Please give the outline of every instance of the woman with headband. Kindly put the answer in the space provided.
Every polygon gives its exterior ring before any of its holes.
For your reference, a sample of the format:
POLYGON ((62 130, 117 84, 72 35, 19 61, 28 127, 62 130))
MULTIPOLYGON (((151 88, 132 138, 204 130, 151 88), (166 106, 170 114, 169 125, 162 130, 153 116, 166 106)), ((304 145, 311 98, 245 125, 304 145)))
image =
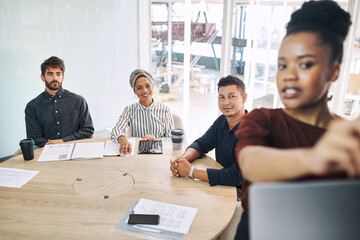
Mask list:
POLYGON ((145 140, 151 141, 157 138, 171 138, 171 131, 174 127, 173 117, 168 107, 160 103, 155 102, 153 98, 153 79, 150 73, 142 69, 135 69, 130 76, 129 83, 137 97, 139 98, 139 102, 126 106, 118 121, 112 130, 111 136, 113 140, 117 140, 120 144, 120 154, 130 154, 132 150, 131 145, 127 140, 125 136, 126 131, 130 128, 132 137, 139 137, 145 140))

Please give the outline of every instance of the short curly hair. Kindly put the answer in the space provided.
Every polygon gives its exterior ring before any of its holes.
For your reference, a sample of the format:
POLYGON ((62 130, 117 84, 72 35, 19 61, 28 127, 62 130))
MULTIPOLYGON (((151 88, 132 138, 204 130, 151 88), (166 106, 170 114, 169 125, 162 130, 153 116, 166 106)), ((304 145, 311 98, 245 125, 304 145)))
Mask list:
POLYGON ((41 72, 44 77, 45 75, 45 73, 48 67, 56 68, 59 67, 63 74, 65 71, 65 65, 63 60, 55 56, 53 56, 45 60, 44 61, 41 65, 41 72))
POLYGON ((336 62, 341 63, 343 54, 343 43, 348 33, 351 23, 351 19, 350 14, 343 10, 336 2, 329 0, 322 0, 318 1, 313 1, 305 2, 300 9, 291 14, 291 19, 287 25, 287 31, 286 36, 301 32, 312 32, 318 35, 322 42, 330 47, 332 52, 330 60, 332 62, 336 62))
POLYGON ((225 77, 222 77, 219 81, 217 85, 218 85, 218 90, 222 87, 230 85, 236 85, 240 90, 242 95, 243 94, 245 93, 245 85, 243 81, 239 78, 235 76, 231 75, 229 75, 225 77))

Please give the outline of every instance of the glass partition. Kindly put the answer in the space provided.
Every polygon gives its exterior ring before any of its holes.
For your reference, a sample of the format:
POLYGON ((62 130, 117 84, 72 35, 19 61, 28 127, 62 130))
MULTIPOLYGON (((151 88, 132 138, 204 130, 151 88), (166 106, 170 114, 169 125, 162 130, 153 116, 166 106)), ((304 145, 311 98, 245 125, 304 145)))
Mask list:
POLYGON ((249 3, 243 3, 235 4, 234 8, 233 27, 233 56, 231 68, 231 72, 244 80, 247 88, 248 98, 246 106, 248 110, 263 107, 269 108, 278 107, 279 103, 279 99, 276 87, 276 80, 275 80, 277 61, 277 55, 280 44, 285 32, 285 26, 291 14, 301 3, 289 5, 284 1, 249 1, 249 3))
POLYGON ((156 92, 156 100, 170 106, 171 111, 185 118, 184 106, 187 102, 184 98, 184 64, 188 64, 190 70, 189 89, 189 106, 185 106, 189 108, 189 126, 190 138, 194 139, 202 135, 218 116, 216 84, 220 76, 221 41, 222 27, 223 3, 207 3, 203 1, 200 3, 191 3, 191 9, 186 9, 184 2, 152 2, 151 9, 151 37, 152 73, 155 80, 156 92), (191 11, 191 28, 190 63, 184 63, 185 42, 184 41, 185 15, 186 11, 191 11))
MULTIPOLYGON (((355 39, 350 39, 350 42, 353 43, 350 65, 349 76, 347 80, 347 87, 345 96, 345 100, 343 106, 342 117, 349 119, 353 119, 360 115, 360 29, 358 29, 355 35, 355 39)), ((360 17, 358 21, 356 26, 360 26, 360 17)))

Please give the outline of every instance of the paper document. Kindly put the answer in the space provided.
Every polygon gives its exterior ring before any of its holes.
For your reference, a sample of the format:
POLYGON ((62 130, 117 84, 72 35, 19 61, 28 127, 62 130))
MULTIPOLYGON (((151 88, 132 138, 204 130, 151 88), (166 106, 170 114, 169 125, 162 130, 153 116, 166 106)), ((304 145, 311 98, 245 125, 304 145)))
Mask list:
POLYGON ((134 213, 141 214, 156 214, 160 215, 160 225, 144 225, 138 224, 138 226, 155 229, 170 231, 185 234, 187 234, 192 223, 198 210, 195 208, 166 203, 160 202, 144 199, 140 199, 134 209, 133 208, 134 213))
POLYGON ((86 159, 99 158, 103 158, 104 146, 104 142, 96 142, 92 143, 76 143, 74 146, 74 150, 71 159, 86 159))
MULTIPOLYGON (((112 140, 107 140, 104 152, 104 156, 125 156, 124 154, 119 154, 120 143, 117 142, 112 140)), ((135 138, 134 138, 127 139, 130 144, 131 144, 131 148, 132 150, 130 154, 126 156, 134 156, 136 139, 135 138)))
POLYGON ((12 168, 6 168, 0 167, 0 187, 19 188, 20 188, 30 180, 36 175, 40 172, 39 171, 27 170, 18 169, 12 168))
POLYGON ((144 239, 165 240, 183 240, 183 234, 181 233, 173 232, 164 230, 154 229, 133 224, 128 224, 129 215, 133 212, 134 207, 137 205, 138 201, 134 201, 129 208, 125 213, 119 222, 112 230, 111 235, 106 239, 111 240, 125 239, 122 234, 126 234, 134 237, 137 239, 144 239))
POLYGON ((39 161, 62 161, 67 160, 86 159, 90 159, 103 158, 104 146, 104 142, 96 142, 94 143, 79 143, 59 144, 55 144, 45 145, 45 146, 38 160, 39 161))

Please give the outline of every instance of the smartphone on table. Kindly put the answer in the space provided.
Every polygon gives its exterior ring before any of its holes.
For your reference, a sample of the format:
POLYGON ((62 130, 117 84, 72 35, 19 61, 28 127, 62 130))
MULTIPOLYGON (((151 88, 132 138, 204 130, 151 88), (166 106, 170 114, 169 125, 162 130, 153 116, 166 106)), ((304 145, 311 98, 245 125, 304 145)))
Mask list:
POLYGON ((160 217, 159 215, 151 214, 130 214, 129 217, 128 224, 145 224, 158 225, 160 221, 160 217))

